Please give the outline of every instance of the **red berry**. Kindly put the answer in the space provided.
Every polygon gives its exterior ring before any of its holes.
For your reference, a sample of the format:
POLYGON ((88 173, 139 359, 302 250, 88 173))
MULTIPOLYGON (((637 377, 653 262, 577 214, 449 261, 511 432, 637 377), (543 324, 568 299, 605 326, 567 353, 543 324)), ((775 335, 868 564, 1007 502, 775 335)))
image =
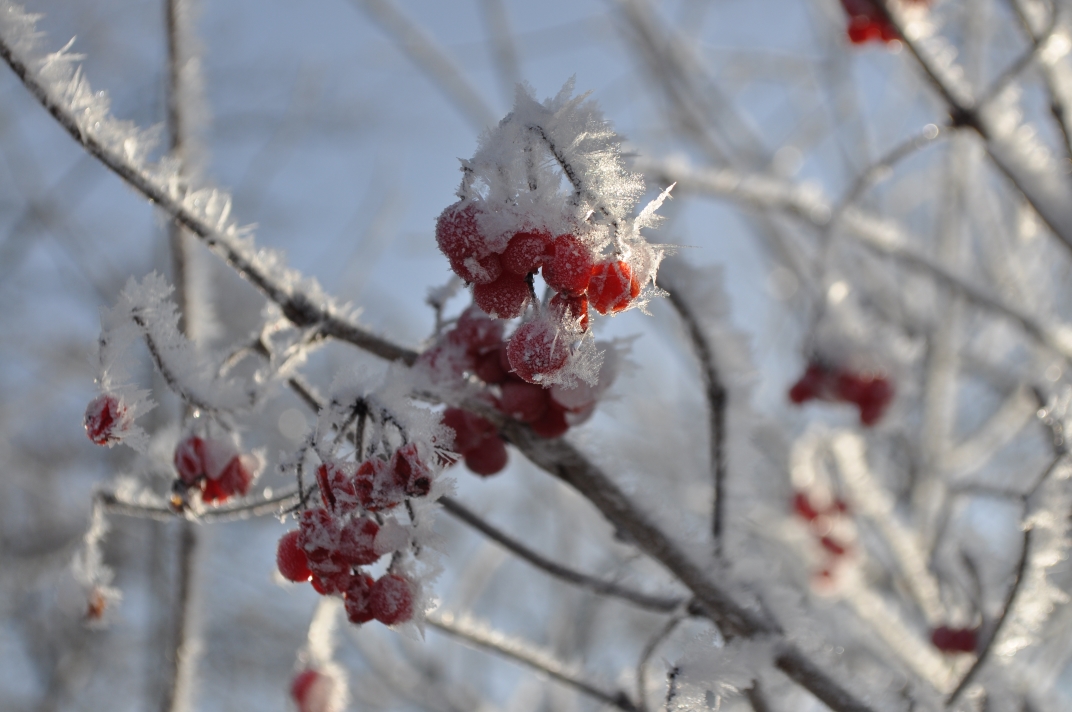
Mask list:
POLYGON ((375 619, 387 625, 392 625, 410 620, 413 616, 414 608, 414 594, 412 584, 405 578, 396 574, 387 574, 373 584, 369 596, 369 608, 375 619))
POLYGON ((331 557, 319 562, 309 561, 311 573, 311 583, 315 591, 323 595, 333 595, 342 594, 350 585, 352 577, 350 564, 338 553, 332 553, 331 557))
POLYGON ((395 507, 404 499, 404 492, 395 482, 387 462, 377 457, 373 457, 361 464, 358 468, 355 478, 356 490, 359 501, 364 508, 372 512, 395 507))
POLYGON ((511 417, 526 423, 532 423, 541 417, 547 410, 549 398, 548 391, 540 386, 523 382, 507 382, 502 385, 501 411, 511 417))
POLYGON ((536 320, 521 325, 514 333, 507 345, 507 355, 512 371, 528 383, 538 383, 555 375, 565 366, 569 353, 565 334, 556 326, 544 320, 536 320))
POLYGON ((255 462, 251 456, 243 455, 232 458, 219 477, 219 485, 228 497, 236 494, 244 496, 248 493, 254 476, 255 462))
POLYGON ((813 521, 819 517, 820 513, 813 507, 809 498, 805 492, 799 491, 795 493, 793 500, 793 508, 796 514, 797 514, 809 522, 813 521))
POLYGON ((471 306, 460 315, 454 328, 450 333, 448 338, 464 346, 468 353, 475 355, 481 354, 498 347, 502 340, 504 328, 502 322, 492 318, 475 306, 471 306))
POLYGON ((542 416, 535 421, 531 422, 530 426, 535 433, 541 437, 550 439, 559 437, 567 432, 570 426, 566 419, 564 410, 552 400, 542 416))
POLYGON ((431 488, 433 473, 420 457, 416 443, 410 443, 398 449, 393 455, 390 466, 396 484, 404 491, 407 496, 420 497, 427 495, 431 488))
POLYGON ((969 628, 951 628, 947 626, 940 626, 932 631, 931 640, 935 647, 944 652, 961 652, 974 653, 977 649, 977 631, 969 628))
POLYGON ((640 294, 641 286, 628 262, 616 260, 607 260, 596 265, 592 268, 588 294, 591 306, 601 314, 623 311, 640 294))
POLYGON ((460 202, 447 207, 437 220, 436 231, 437 243, 443 253, 447 256, 453 270, 465 281, 475 283, 484 283, 492 281, 503 272, 499 256, 489 252, 477 223, 478 210, 474 204, 464 205, 460 202))
POLYGON ((347 564, 358 566, 372 564, 381 557, 374 551, 373 542, 380 529, 379 524, 367 517, 360 517, 347 522, 342 528, 339 535, 338 554, 347 564))
POLYGON ((502 365, 502 349, 498 347, 478 357, 474 370, 475 374, 487 384, 502 384, 507 378, 507 372, 502 365))
POLYGON ((174 454, 173 461, 180 480, 188 487, 194 486, 205 473, 204 458, 204 440, 198 436, 190 435, 178 443, 174 454))
POLYGON ((577 326, 581 332, 587 331, 589 320, 589 301, 586 295, 572 296, 561 293, 555 295, 549 302, 549 309, 554 318, 577 326))
POLYGON ((477 415, 458 408, 447 408, 444 412, 443 423, 454 431, 455 437, 453 449, 460 454, 464 455, 471 450, 479 446, 490 436, 496 434, 495 426, 489 421, 477 415))
POLYGON ((502 256, 502 265, 507 272, 517 275, 524 276, 537 271, 551 251, 552 243, 552 237, 549 233, 541 232, 521 232, 515 234, 510 240, 502 256))
POLYGON ((283 535, 278 543, 276 560, 278 569, 284 578, 293 582, 300 582, 309 581, 311 574, 306 555, 300 544, 300 530, 293 530, 283 535))
POLYGON ((812 399, 821 397, 828 388, 827 383, 829 379, 829 372, 820 365, 812 363, 808 365, 805 374, 793 385, 788 394, 791 401, 796 404, 800 404, 812 399))
POLYGON ((485 439, 475 447, 464 453, 465 464, 472 473, 485 477, 496 474, 504 469, 508 461, 508 454, 503 440, 497 434, 485 439))
POLYGON ((291 695, 298 707, 298 712, 334 712, 333 700, 336 681, 331 677, 312 668, 301 671, 293 680, 291 686, 291 695))
POLYGON ((521 315, 530 297, 530 288, 524 277, 506 272, 493 282, 475 285, 473 291, 474 303, 489 315, 502 319, 510 319, 521 315))
POLYGON ((122 434, 126 431, 130 424, 127 418, 128 412, 126 405, 116 396, 109 394, 101 394, 89 403, 85 412, 84 425, 87 435, 92 442, 99 445, 111 445, 118 442, 122 434))
POLYGON ((313 508, 303 512, 300 519, 299 528, 300 535, 299 542, 310 563, 317 563, 325 561, 337 550, 339 533, 338 526, 328 510, 321 508, 313 508))
POLYGON ((317 478, 322 500, 327 507, 340 514, 344 514, 352 512, 358 508, 359 504, 354 473, 351 464, 331 462, 321 464, 317 470, 317 478))
POLYGON ((374 581, 371 576, 360 572, 352 578, 349 586, 344 594, 347 616, 350 622, 359 625, 373 620, 374 616, 370 609, 370 595, 374 581))
POLYGON ((552 256, 544 261, 543 276, 548 286, 557 292, 578 295, 587 289, 591 276, 593 260, 590 250, 572 234, 564 234, 554 238, 552 256))

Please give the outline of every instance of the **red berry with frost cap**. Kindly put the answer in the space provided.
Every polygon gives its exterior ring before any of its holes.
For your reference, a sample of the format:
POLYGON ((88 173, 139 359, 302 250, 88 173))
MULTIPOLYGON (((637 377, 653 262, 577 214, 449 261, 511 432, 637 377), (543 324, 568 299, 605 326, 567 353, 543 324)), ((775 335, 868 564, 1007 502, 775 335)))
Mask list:
POLYGON ((530 297, 530 288, 524 277, 506 272, 490 283, 475 285, 473 289, 473 300, 478 307, 491 316, 501 319, 511 319, 521 315, 530 297))
POLYGON ((549 310, 553 317, 561 321, 574 325, 582 333, 588 330, 589 316, 589 298, 585 295, 573 296, 561 293, 555 295, 549 302, 549 310))
POLYGON ((309 565, 311 573, 311 583, 314 589, 322 595, 338 595, 344 593, 349 586, 352 579, 351 566, 340 553, 334 552, 327 559, 317 562, 310 561, 309 565))
POLYGON ((475 474, 485 477, 496 474, 506 467, 508 460, 508 455, 504 441, 496 434, 486 438, 476 446, 464 453, 464 458, 467 468, 475 474))
POLYGON ((448 408, 444 411, 443 424, 454 431, 455 435, 453 450, 463 455, 482 444, 484 440, 496 433, 495 426, 489 421, 477 415, 458 408, 448 408))
POLYGON ((92 442, 99 445, 111 445, 119 442, 122 435, 129 427, 128 408, 117 396, 110 394, 101 394, 89 403, 85 412, 84 425, 87 435, 92 442))
POLYGON ((557 292, 578 295, 584 292, 588 287, 592 274, 593 259, 589 248, 570 233, 555 237, 553 244, 551 257, 545 260, 543 270, 543 277, 548 286, 557 292))
POLYGON ((314 508, 303 511, 299 523, 299 543, 307 558, 310 563, 322 562, 328 559, 337 550, 339 533, 338 526, 330 512, 323 508, 314 508))
POLYGON ((511 238, 501 258, 503 267, 506 272, 521 276, 525 276, 537 271, 551 253, 552 247, 552 236, 545 232, 518 232, 511 238))
POLYGON ((555 376, 565 367, 569 355, 567 337, 558 327, 543 319, 539 319, 521 325, 514 333, 507 345, 507 355, 512 371, 528 383, 539 383, 555 376))
POLYGON ((448 339, 462 345, 470 355, 477 355, 498 347, 503 337, 504 326, 501 321, 493 318, 476 306, 471 306, 460 315, 453 330, 448 334, 448 339))
POLYGON ((348 587, 344 594, 347 616, 351 623, 358 625, 371 621, 374 617, 370 607, 371 590, 374 584, 374 579, 370 576, 360 572, 352 578, 348 587))
POLYGON ((395 482, 387 462, 377 457, 373 457, 363 463, 358 467, 355 477, 355 481, 358 499, 363 507, 372 512, 395 507, 404 499, 404 492, 395 482))
POLYGON ((175 450, 173 460, 179 479, 188 487, 194 486, 201 477, 205 475, 204 454, 204 440, 198 436, 192 435, 180 441, 175 450))
POLYGON ((626 309, 640 293, 642 287, 628 262, 617 260, 607 260, 596 265, 592 268, 588 294, 591 306, 601 314, 615 313, 626 309))
POLYGON ((499 255, 489 252, 477 222, 478 210, 474 204, 465 205, 459 202, 447 207, 437 220, 436 231, 437 244, 447 257, 455 273, 467 282, 476 283, 486 283, 494 280, 503 272, 499 255))
POLYGON ((337 553, 340 558, 350 565, 358 566, 372 564, 380 558, 374 549, 374 542, 380 528, 376 522, 367 517, 359 517, 348 522, 340 529, 337 553))
POLYGON ((373 584, 369 596, 369 608, 375 619, 387 625, 392 625, 408 621, 413 618, 414 608, 414 595, 413 586, 409 580, 397 574, 387 574, 373 584))
POLYGON ((416 497, 422 497, 427 495, 431 488, 433 473, 421 458, 416 443, 408 443, 397 450, 394 454, 390 463, 390 468, 396 484, 404 491, 407 496, 416 497))
POLYGON ((276 560, 278 569, 284 578, 293 582, 305 582, 311 578, 311 572, 306 555, 300 544, 300 530, 293 530, 283 535, 278 543, 276 560))

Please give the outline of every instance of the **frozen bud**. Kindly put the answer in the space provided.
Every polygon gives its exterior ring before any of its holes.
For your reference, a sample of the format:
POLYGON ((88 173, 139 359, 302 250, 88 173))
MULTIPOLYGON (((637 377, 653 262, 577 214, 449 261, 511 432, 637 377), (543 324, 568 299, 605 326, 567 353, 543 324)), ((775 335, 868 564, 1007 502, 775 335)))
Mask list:
POLYGON ((84 418, 84 424, 88 438, 96 444, 112 446, 120 441, 132 423, 127 405, 117 396, 110 394, 102 394, 93 400, 87 407, 84 418))

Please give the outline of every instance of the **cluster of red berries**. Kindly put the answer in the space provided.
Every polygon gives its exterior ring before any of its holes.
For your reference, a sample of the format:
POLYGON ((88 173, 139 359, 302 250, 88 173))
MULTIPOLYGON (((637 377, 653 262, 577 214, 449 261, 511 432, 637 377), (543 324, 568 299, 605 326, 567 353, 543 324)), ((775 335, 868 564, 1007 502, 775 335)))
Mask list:
POLYGON ((307 667, 297 674, 292 681, 290 692, 299 712, 334 712, 333 703, 336 697, 335 688, 339 684, 334 677, 314 667, 307 667))
MULTIPOLYGON (((504 414, 528 424, 540 437, 551 438, 560 437, 573 425, 581 423, 593 412, 598 395, 597 390, 582 383, 571 389, 558 385, 546 387, 533 383, 511 365, 510 350, 524 348, 531 338, 526 328, 540 321, 523 325, 510 341, 503 341, 503 322, 489 317, 476 307, 470 307, 459 318, 454 328, 445 332, 437 344, 423 353, 419 361, 438 378, 461 378, 468 374, 497 389, 486 393, 488 403, 504 414)), ((487 476, 501 471, 508 461, 506 448, 494 425, 486 419, 458 408, 447 408, 442 421, 455 432, 454 451, 462 455, 468 468, 476 474, 487 476)), ((528 359, 516 359, 528 365, 528 359)))
POLYGON ((820 362, 811 362, 808 366, 804 374, 790 389, 788 395, 791 402, 799 404, 815 399, 827 401, 854 403, 859 409, 860 422, 869 427, 879 421, 894 397, 893 386, 887 378, 881 375, 867 372, 857 373, 830 367, 820 362))
POLYGON ((422 460, 414 443, 398 448, 389 462, 375 456, 356 466, 349 463, 326 463, 319 466, 317 476, 323 506, 307 509, 302 513, 298 529, 287 533, 278 541, 277 566, 285 579, 296 582, 310 581, 317 592, 323 595, 343 595, 349 621, 359 624, 375 619, 389 625, 409 621, 414 615, 415 584, 399 573, 388 573, 376 581, 359 567, 375 564, 385 554, 399 549, 407 540, 407 535, 380 524, 370 515, 395 508, 409 497, 424 497, 431 489, 433 472, 422 460))
MULTIPOLYGON (((885 14, 875 0, 840 0, 848 18, 847 34, 850 41, 854 44, 864 44, 870 41, 889 43, 900 40, 901 36, 885 14)), ((925 3, 929 0, 907 0, 917 4, 925 3)))
POLYGON ((845 528, 838 526, 848 512, 848 506, 843 500, 835 498, 826 506, 820 507, 805 491, 796 491, 793 496, 792 505, 793 512, 807 523, 809 529, 825 555, 826 563, 817 573, 818 582, 826 584, 833 582, 837 566, 851 553, 851 544, 842 538, 844 534, 838 530, 845 528))
POLYGON ((99 445, 112 445, 118 443, 133 422, 128 407, 120 398, 112 394, 101 394, 88 404, 84 418, 84 425, 87 435, 92 442, 99 445))
POLYGON ((436 222, 436 241, 458 276, 473 286, 473 302, 487 314, 499 319, 510 319, 521 316, 534 296, 532 277, 540 270, 547 286, 556 292, 543 315, 520 326, 511 338, 506 353, 510 371, 529 383, 540 383, 552 378, 566 366, 571 339, 588 329, 590 307, 604 315, 625 310, 640 295, 641 283, 628 262, 614 258, 601 260, 583 241, 568 233, 555 236, 544 230, 527 230, 513 233, 499 251, 494 251, 478 225, 479 209, 474 202, 459 201, 445 209, 436 222))
POLYGON ((973 628, 954 628, 946 626, 941 626, 932 630, 931 637, 932 644, 942 652, 951 653, 959 652, 970 653, 976 653, 978 641, 977 629, 973 628))
POLYGON ((234 443, 227 439, 206 438, 196 435, 189 435, 180 441, 176 447, 173 460, 177 474, 176 489, 188 490, 199 487, 203 503, 220 504, 235 495, 243 496, 247 494, 259 468, 257 456, 240 453, 234 443))

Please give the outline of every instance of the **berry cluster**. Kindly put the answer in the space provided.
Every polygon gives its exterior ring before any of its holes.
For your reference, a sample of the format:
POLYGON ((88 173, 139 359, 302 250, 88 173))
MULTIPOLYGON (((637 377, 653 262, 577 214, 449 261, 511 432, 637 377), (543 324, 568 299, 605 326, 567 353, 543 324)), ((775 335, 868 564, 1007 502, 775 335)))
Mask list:
POLYGON ((932 644, 939 650, 946 653, 962 652, 967 653, 976 653, 978 641, 978 631, 974 628, 954 628, 946 626, 941 626, 934 629, 931 634, 932 644))
MULTIPOLYGON (((900 40, 901 36, 875 0, 840 0, 848 18, 847 35, 851 43, 859 45, 872 41, 887 43, 900 40)), ((928 0, 907 0, 912 3, 919 4, 925 4, 928 0)))
MULTIPOLYGON (((541 321, 535 321, 522 325, 508 341, 503 341, 503 323, 489 317, 476 307, 470 307, 459 318, 455 326, 443 334, 438 343, 423 353, 418 362, 430 370, 437 379, 460 379, 468 375, 476 377, 490 388, 484 393, 487 403, 507 416, 528 424, 540 437, 555 438, 566 433, 571 425, 578 425, 591 416, 601 391, 609 386, 613 374, 603 372, 597 389, 581 381, 569 389, 560 383, 546 388, 523 377, 531 374, 532 360, 523 354, 514 360, 525 365, 521 373, 512 365, 511 350, 525 350, 537 337, 532 334, 541 321)), ((491 421, 458 408, 447 408, 442 422, 455 432, 454 451, 462 455, 470 471, 483 476, 495 474, 504 468, 508 459, 504 442, 491 421)), ((558 354, 552 343, 551 353, 558 354)))
POLYGON ((860 420, 863 425, 870 426, 878 422, 886 411, 894 396, 893 386, 885 376, 867 372, 858 373, 831 367, 821 362, 812 361, 808 366, 804 374, 790 389, 788 395, 791 402, 801 404, 814 399, 827 401, 853 403, 858 407, 860 420))
POLYGON ((438 218, 435 231, 438 245, 459 277, 473 285, 473 300, 477 307, 498 320, 521 317, 534 298, 533 276, 542 271, 543 280, 555 294, 535 318, 521 325, 510 339, 506 354, 510 371, 525 381, 536 384, 550 382, 567 366, 572 341, 588 329, 590 308, 603 315, 620 312, 628 308, 640 294, 643 281, 632 264, 616 257, 603 259, 585 241, 570 233, 555 235, 543 229, 526 229, 495 240, 482 232, 479 219, 481 210, 476 201, 463 200, 448 207, 438 218))
POLYGON ((851 554, 851 540, 853 532, 847 518, 848 506, 843 500, 836 498, 824 505, 819 505, 816 498, 803 491, 796 491, 793 496, 792 505, 793 513, 804 520, 824 555, 825 563, 817 573, 817 579, 820 584, 828 585, 833 582, 838 565, 851 554))
POLYGON ((243 496, 247 494, 260 466, 260 459, 254 455, 241 453, 232 440, 203 437, 196 435, 189 435, 180 441, 176 447, 173 460, 177 475, 174 490, 180 494, 190 489, 199 488, 203 503, 220 504, 235 495, 243 496))
POLYGON ((84 418, 84 425, 88 438, 96 444, 110 446, 119 442, 130 427, 133 421, 130 411, 122 399, 115 395, 106 393, 100 395, 90 402, 86 410, 84 418))
POLYGON ((359 624, 375 619, 388 625, 406 622, 413 617, 417 591, 415 582, 396 572, 390 572, 375 580, 360 568, 375 563, 384 555, 398 551, 409 543, 409 533, 394 518, 384 519, 382 513, 397 507, 411 497, 423 497, 429 494, 434 474, 421 457, 416 444, 410 443, 397 449, 389 461, 374 456, 357 465, 341 462, 323 463, 317 469, 317 479, 323 505, 302 511, 298 529, 287 533, 278 541, 277 566, 285 579, 296 582, 310 581, 317 592, 323 595, 343 595, 349 621, 359 624))

